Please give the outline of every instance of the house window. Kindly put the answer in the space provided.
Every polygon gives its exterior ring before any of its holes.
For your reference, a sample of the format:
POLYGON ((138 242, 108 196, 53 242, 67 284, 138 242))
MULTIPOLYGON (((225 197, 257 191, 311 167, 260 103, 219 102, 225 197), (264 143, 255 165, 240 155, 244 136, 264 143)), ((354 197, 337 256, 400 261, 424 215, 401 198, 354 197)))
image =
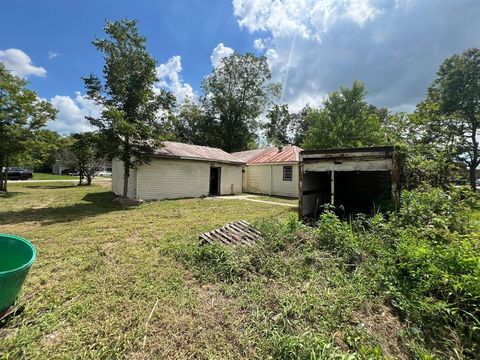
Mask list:
POLYGON ((293 167, 291 166, 283 166, 283 181, 292 181, 293 175, 293 167))

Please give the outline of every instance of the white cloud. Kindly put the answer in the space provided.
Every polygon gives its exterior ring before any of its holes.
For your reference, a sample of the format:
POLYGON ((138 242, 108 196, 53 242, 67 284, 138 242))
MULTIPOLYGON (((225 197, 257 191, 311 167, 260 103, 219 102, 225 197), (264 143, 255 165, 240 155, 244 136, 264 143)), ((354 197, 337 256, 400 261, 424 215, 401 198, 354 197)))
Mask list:
POLYGON ((241 28, 247 28, 250 32, 261 31, 270 31, 274 37, 290 36, 296 34, 306 39, 313 38, 320 40, 323 33, 338 21, 344 20, 349 21, 361 26, 375 18, 382 10, 370 0, 233 0, 234 14, 239 18, 238 22, 241 28))
POLYGON ((184 101, 183 100, 187 98, 191 99, 195 99, 196 97, 192 87, 188 83, 184 83, 180 75, 182 70, 181 57, 177 55, 172 57, 164 64, 160 64, 157 68, 157 74, 159 81, 156 85, 157 88, 161 88, 170 91, 176 96, 178 104, 184 101))
POLYGON ((268 37, 266 38, 258 38, 254 40, 254 48, 258 50, 259 51, 263 51, 273 46, 272 39, 268 37))
POLYGON ((213 49, 212 53, 210 57, 212 65, 215 68, 219 65, 222 59, 231 55, 235 52, 234 51, 233 49, 224 45, 223 43, 220 43, 213 49))
POLYGON ((56 52, 49 51, 48 54, 48 58, 51 59, 55 58, 60 55, 58 54, 60 53, 54 53, 56 52))
POLYGON ((91 100, 88 99, 78 91, 74 99, 69 96, 65 96, 55 95, 50 101, 54 107, 58 110, 56 120, 48 122, 47 127, 60 133, 67 134, 94 130, 93 128, 85 118, 87 116, 98 117, 101 113, 101 108, 91 100))
POLYGON ((289 103, 291 107, 300 108, 305 101, 316 107, 326 94, 342 86, 350 86, 354 80, 365 81, 369 92, 368 100, 376 105, 399 109, 411 108, 425 97, 425 93, 442 61, 453 54, 463 52, 466 48, 479 46, 480 23, 477 16, 480 11, 480 2, 465 0, 439 2, 418 0, 233 0, 234 13, 237 17, 239 26, 258 36, 252 45, 267 56, 274 80, 284 84, 282 101, 289 103))
POLYGON ((29 75, 33 75, 43 77, 46 75, 47 71, 42 67, 34 66, 30 57, 26 53, 19 49, 10 48, 5 50, 0 50, 0 62, 4 63, 7 69, 11 70, 15 75, 22 77, 28 77, 29 75))

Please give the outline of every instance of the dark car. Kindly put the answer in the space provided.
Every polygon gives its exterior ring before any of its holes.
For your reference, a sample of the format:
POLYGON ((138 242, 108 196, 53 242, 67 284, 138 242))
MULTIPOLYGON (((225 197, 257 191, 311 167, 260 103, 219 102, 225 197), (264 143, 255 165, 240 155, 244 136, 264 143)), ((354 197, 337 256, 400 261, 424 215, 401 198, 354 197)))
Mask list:
POLYGON ((16 167, 9 167, 8 169, 7 176, 9 180, 25 180, 29 179, 33 177, 33 175, 32 171, 27 169, 16 167))

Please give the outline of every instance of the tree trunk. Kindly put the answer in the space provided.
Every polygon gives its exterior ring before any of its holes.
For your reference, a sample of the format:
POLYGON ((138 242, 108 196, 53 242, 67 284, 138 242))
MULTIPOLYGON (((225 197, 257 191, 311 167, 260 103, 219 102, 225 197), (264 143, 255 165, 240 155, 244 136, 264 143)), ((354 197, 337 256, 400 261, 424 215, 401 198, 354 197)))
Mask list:
POLYGON ((124 179, 123 192, 123 198, 128 198, 128 181, 130 173, 131 162, 131 158, 129 148, 129 139, 130 138, 126 137, 123 152, 123 158, 124 174, 123 181, 124 179))
POLYGON ((83 168, 83 166, 79 166, 79 184, 80 186, 83 185, 84 173, 85 175, 83 168))
POLYGON ((6 171, 4 158, 3 154, 1 155, 0 156, 0 192, 3 192, 4 190, 4 171, 6 171))
POLYGON ((473 191, 476 191, 476 167, 473 165, 472 164, 469 168, 469 171, 470 185, 473 191))
POLYGON ((8 154, 5 158, 4 178, 3 186, 3 190, 4 192, 8 192, 7 186, 8 178, 8 171, 9 163, 8 154))
POLYGON ((128 180, 130 173, 130 162, 128 161, 124 161, 124 179, 123 194, 123 198, 128 198, 128 180))
POLYGON ((2 164, 4 163, 0 164, 0 192, 3 192, 4 190, 4 164, 2 164))
POLYGON ((90 186, 92 182, 92 176, 88 174, 87 173, 86 179, 87 177, 87 186, 90 186))

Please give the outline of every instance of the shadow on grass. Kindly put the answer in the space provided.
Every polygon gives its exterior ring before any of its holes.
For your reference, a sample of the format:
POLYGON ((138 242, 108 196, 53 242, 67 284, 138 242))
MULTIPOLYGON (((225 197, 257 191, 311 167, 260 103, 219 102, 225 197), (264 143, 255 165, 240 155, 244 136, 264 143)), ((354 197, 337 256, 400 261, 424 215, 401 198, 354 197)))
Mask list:
POLYGON ((120 210, 124 210, 128 209, 113 201, 115 195, 109 191, 103 192, 90 193, 81 198, 83 202, 61 207, 50 207, 31 209, 25 209, 17 211, 4 212, 0 213, 0 225, 15 224, 31 221, 41 222, 44 225, 82 220, 82 219, 120 210))
POLYGON ((60 185, 56 186, 42 185, 28 185, 30 186, 25 186, 25 188, 34 189, 63 189, 68 188, 77 187, 77 185, 60 185))
POLYGON ((19 195, 23 193, 21 192, 0 192, 0 199, 4 198, 5 199, 14 197, 19 195))

